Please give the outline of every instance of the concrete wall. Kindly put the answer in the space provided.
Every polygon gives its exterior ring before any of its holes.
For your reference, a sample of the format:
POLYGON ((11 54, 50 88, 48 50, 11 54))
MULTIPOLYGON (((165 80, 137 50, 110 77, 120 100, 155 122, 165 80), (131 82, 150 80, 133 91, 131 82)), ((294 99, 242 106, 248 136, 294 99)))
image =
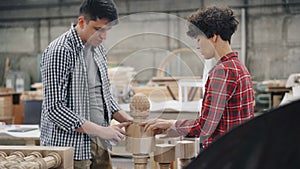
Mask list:
MULTIPOLYGON (((239 6, 243 5, 243 1, 237 0, 218 1, 200 0, 187 0, 183 1, 167 0, 115 0, 121 14, 120 24, 114 27, 109 33, 107 41, 103 44, 108 48, 108 60, 110 64, 115 65, 131 66, 135 68, 139 75, 136 80, 140 82, 146 83, 155 75, 161 61, 172 51, 176 49, 185 47, 194 48, 196 42, 185 34, 186 30, 184 18, 196 9, 204 6, 215 5, 228 5, 234 7, 237 16, 241 18, 241 10, 239 6), (142 13, 146 11, 160 11, 153 13, 142 13)), ((253 7, 246 9, 246 43, 247 47, 246 54, 246 64, 253 76, 253 80, 282 79, 286 79, 291 73, 300 72, 300 32, 298 31, 300 24, 300 14, 294 11, 293 8, 285 8, 281 6, 269 7, 254 7, 255 5, 264 4, 281 3, 281 0, 254 0, 247 2, 253 7)), ((39 57, 50 41, 54 39, 62 33, 69 29, 71 24, 76 22, 76 18, 79 2, 68 0, 58 2, 69 3, 71 5, 55 7, 50 6, 46 7, 7 9, 1 7, 21 1, 9 0, 1 0, 0 5, 0 83, 3 84, 3 78, 6 57, 10 58, 12 70, 17 70, 28 73, 28 80, 27 89, 30 84, 40 80, 38 63, 39 57)), ((183 53, 170 61, 165 70, 173 76, 185 76, 202 75, 204 62, 201 56, 191 52, 192 53, 183 53)), ((235 50, 241 52, 241 26, 233 37, 232 41, 232 45, 235 50)), ((35 3, 41 3, 41 1, 29 0, 23 0, 23 5, 35 3)), ((51 4, 57 1, 44 0, 43 3, 47 2, 51 4)))

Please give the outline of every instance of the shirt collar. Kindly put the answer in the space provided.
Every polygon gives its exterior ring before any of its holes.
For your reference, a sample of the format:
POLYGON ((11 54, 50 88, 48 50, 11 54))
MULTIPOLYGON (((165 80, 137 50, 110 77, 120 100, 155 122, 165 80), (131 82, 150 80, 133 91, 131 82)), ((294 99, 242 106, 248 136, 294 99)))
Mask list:
POLYGON ((233 52, 229 53, 219 59, 217 62, 209 72, 211 73, 211 71, 213 71, 215 67, 223 62, 225 62, 229 60, 231 60, 238 57, 238 53, 236 52, 233 52))
POLYGON ((224 56, 220 58, 219 62, 222 62, 233 59, 233 58, 237 58, 238 57, 238 53, 236 52, 233 52, 229 53, 224 56))
POLYGON ((75 26, 77 25, 74 25, 76 24, 72 25, 71 29, 71 33, 75 41, 75 45, 79 48, 83 48, 84 47, 83 43, 78 34, 76 31, 75 26))

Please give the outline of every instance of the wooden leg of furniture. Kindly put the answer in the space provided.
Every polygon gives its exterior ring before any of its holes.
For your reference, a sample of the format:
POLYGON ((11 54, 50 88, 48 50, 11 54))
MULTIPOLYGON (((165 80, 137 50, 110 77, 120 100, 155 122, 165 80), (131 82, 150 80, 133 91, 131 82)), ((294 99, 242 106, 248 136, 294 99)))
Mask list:
POLYGON ((171 163, 175 161, 175 145, 169 144, 156 144, 155 149, 155 153, 154 160, 159 163, 160 167, 160 169, 169 169, 171 165, 171 163))

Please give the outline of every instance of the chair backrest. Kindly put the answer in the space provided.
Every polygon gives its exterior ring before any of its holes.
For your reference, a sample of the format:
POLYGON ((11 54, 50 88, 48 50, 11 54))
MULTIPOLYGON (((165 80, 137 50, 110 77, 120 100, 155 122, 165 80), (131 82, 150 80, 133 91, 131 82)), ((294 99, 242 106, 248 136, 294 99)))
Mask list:
POLYGON ((168 56, 167 56, 162 60, 156 74, 157 77, 164 77, 165 75, 165 69, 167 64, 172 58, 177 56, 180 53, 190 52, 194 52, 195 53, 192 49, 188 48, 180 48, 178 49, 173 50, 168 56))

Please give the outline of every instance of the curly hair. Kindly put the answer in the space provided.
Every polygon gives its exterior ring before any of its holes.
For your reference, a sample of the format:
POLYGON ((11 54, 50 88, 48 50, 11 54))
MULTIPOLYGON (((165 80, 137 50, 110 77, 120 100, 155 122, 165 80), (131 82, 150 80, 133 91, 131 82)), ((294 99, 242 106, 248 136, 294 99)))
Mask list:
POLYGON ((233 14, 233 11, 229 8, 224 8, 213 6, 214 7, 209 7, 203 10, 199 10, 194 13, 193 13, 187 18, 188 24, 188 28, 187 35, 194 38, 198 35, 202 34, 209 38, 213 37, 214 34, 219 35, 220 35, 223 40, 228 41, 229 41, 230 44, 232 34, 236 31, 239 22, 233 14))
POLYGON ((91 20, 104 19, 108 19, 111 23, 109 24, 114 25, 118 23, 118 15, 115 3, 114 4, 113 0, 83 0, 83 1, 80 7, 79 14, 85 16, 87 20, 87 22, 91 20))

